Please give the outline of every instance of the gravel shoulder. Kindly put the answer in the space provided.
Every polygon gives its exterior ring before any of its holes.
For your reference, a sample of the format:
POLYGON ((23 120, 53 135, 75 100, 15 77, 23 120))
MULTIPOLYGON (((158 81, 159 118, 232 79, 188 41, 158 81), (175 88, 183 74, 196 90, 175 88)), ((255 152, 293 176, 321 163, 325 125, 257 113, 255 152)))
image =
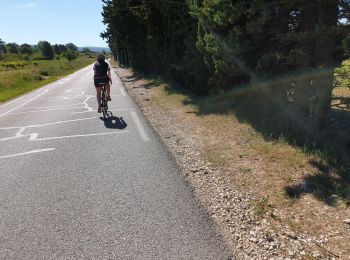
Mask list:
MULTIPOLYGON (((129 69, 115 68, 116 72, 123 81, 128 92, 138 105, 150 123, 174 156, 184 176, 203 205, 207 208, 232 252, 239 259, 350 259, 350 216, 348 208, 341 211, 346 214, 339 216, 339 211, 316 202, 311 196, 307 196, 302 200, 294 203, 293 207, 279 208, 274 206, 277 202, 268 200, 263 194, 276 192, 273 186, 259 182, 255 182, 255 176, 249 173, 259 173, 263 177, 268 168, 265 155, 254 152, 249 141, 242 133, 242 129, 233 129, 230 133, 224 132, 219 135, 214 135, 211 124, 218 124, 226 118, 208 117, 204 118, 196 115, 194 107, 181 105, 181 103, 168 101, 164 104, 158 97, 161 89, 150 81, 136 76, 129 69), (218 147, 218 149, 228 149, 231 157, 222 157, 207 150, 207 144, 222 146, 222 142, 218 142, 216 138, 226 139, 227 147, 218 147), (313 232, 302 227, 315 221, 320 225, 320 232, 313 232), (330 223, 332 217, 338 220, 330 223), (299 226, 300 221, 305 224, 299 226), (296 209, 294 213, 290 208, 296 209)), ((272 160, 271 165, 279 166, 272 160)))

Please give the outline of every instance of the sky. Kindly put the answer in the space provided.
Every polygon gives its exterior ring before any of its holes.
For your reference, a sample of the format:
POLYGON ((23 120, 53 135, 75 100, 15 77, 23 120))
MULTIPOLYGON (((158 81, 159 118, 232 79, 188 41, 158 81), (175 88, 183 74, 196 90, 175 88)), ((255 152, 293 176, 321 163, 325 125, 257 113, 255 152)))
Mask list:
POLYGON ((104 31, 106 27, 102 22, 102 0, 0 0, 0 38, 7 43, 12 42, 19 44, 27 43, 34 44, 41 40, 45 40, 53 44, 65 44, 71 42, 80 47, 88 46, 101 47, 108 47, 107 43, 98 35, 104 31))

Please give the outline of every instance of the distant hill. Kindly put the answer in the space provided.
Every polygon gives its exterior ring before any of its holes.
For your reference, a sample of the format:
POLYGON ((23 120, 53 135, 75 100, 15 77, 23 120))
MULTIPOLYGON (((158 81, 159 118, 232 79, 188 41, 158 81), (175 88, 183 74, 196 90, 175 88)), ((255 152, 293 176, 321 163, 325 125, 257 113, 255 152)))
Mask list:
POLYGON ((102 52, 103 50, 107 52, 110 52, 111 51, 110 48, 104 47, 97 47, 89 46, 86 46, 82 47, 78 47, 78 50, 81 51, 84 49, 82 48, 89 48, 91 51, 96 52, 102 52))

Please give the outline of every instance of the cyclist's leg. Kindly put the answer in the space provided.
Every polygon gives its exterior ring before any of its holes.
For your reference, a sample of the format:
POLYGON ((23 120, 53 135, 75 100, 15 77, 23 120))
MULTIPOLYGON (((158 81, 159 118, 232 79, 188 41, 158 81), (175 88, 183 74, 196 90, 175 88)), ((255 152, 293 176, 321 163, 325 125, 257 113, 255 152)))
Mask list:
POLYGON ((101 92, 102 88, 101 86, 97 86, 96 89, 96 94, 98 106, 98 112, 101 113, 101 92))
POLYGON ((110 86, 109 82, 106 86, 107 93, 108 99, 108 101, 111 101, 110 92, 110 86))

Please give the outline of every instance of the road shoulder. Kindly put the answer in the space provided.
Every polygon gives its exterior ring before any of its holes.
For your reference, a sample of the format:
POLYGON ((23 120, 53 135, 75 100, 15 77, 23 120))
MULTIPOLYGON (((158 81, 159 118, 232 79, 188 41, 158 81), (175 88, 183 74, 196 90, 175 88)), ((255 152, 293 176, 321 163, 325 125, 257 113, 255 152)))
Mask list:
MULTIPOLYGON (((227 167, 219 167, 206 159, 212 155, 212 160, 220 162, 220 158, 215 155, 205 153, 205 141, 204 134, 211 134, 208 121, 198 119, 195 109, 190 106, 179 106, 179 102, 172 103, 171 98, 168 99, 169 103, 165 107, 157 97, 159 93, 158 83, 151 80, 148 80, 133 74, 132 70, 117 68, 116 72, 123 81, 128 92, 138 105, 150 123, 174 156, 184 175, 201 202, 208 210, 234 255, 239 259, 250 259, 254 258, 267 259, 278 257, 294 259, 302 259, 306 257, 313 259, 334 257, 338 255, 327 243, 327 238, 321 238, 293 230, 290 226, 280 220, 281 216, 279 211, 272 209, 269 204, 262 198, 257 198, 255 191, 234 186, 231 172, 227 171, 227 167), (204 124, 208 124, 208 130, 203 132, 204 124), (262 211, 259 215, 256 211, 262 211)), ((235 135, 237 145, 232 145, 232 140, 227 140, 231 143, 231 147, 239 158, 239 163, 244 162, 246 156, 245 151, 249 151, 249 144, 244 143, 244 138, 240 139, 240 134, 238 131, 235 135)), ((255 154, 252 158, 247 158, 250 167, 262 168, 262 159, 255 154)), ((238 164, 232 171, 239 170, 244 175, 249 175, 254 170, 238 164)), ((227 133, 216 133, 222 137, 227 133)), ((232 137, 228 133, 227 138, 232 137)))

